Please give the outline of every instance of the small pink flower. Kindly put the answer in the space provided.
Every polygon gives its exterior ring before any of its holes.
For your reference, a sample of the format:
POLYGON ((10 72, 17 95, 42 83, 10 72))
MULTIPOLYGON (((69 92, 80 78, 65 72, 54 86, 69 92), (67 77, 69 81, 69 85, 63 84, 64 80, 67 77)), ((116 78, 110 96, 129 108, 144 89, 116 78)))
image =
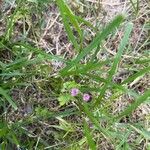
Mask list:
POLYGON ((79 92, 79 89, 75 88, 71 89, 71 95, 73 96, 77 96, 79 92))
POLYGON ((91 96, 90 95, 85 93, 83 96, 83 100, 87 102, 91 99, 91 96))

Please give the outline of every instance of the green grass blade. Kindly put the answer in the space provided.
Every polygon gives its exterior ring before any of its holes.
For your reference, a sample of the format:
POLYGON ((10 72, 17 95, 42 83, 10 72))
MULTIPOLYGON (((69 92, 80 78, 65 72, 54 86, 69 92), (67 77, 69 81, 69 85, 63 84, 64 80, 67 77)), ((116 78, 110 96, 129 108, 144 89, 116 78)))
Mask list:
POLYGON ((134 0, 129 0, 137 16, 139 9, 139 0, 133 1, 134 0))
POLYGON ((108 35, 110 33, 122 23, 124 19, 123 16, 120 15, 118 16, 110 23, 103 29, 101 33, 98 33, 91 43, 88 45, 90 46, 88 46, 81 51, 81 53, 79 53, 77 57, 73 60, 71 64, 66 66, 61 72, 62 75, 66 75, 69 69, 70 69, 74 66, 77 65, 78 62, 95 48, 101 43, 101 41, 105 39, 108 35))
MULTIPOLYGON (((130 89, 128 89, 124 87, 121 85, 111 82, 110 81, 109 86, 110 88, 114 88, 129 94, 130 95, 131 95, 136 98, 139 96, 136 92, 130 89)), ((105 79, 95 75, 87 73, 86 76, 90 77, 92 79, 97 82, 101 82, 107 84, 108 84, 109 81, 105 79)), ((101 92, 100 90, 99 92, 101 92)))
POLYGON ((121 83, 124 84, 125 84, 130 82, 141 76, 142 76, 147 73, 150 72, 150 66, 148 67, 147 67, 139 71, 125 80, 121 83))
POLYGON ((109 85, 111 84, 113 76, 114 75, 116 71, 122 55, 123 53, 123 51, 128 43, 128 42, 130 35, 131 32, 133 27, 133 24, 129 23, 128 23, 126 27, 125 32, 123 39, 122 39, 120 44, 118 48, 118 52, 115 57, 113 64, 110 71, 109 70, 109 74, 107 80, 108 81, 102 88, 100 95, 96 101, 94 106, 97 106, 100 102, 104 96, 106 89, 107 91, 108 85, 109 85))
POLYGON ((70 26, 69 21, 71 22, 78 32, 81 38, 82 33, 79 26, 77 21, 71 10, 69 8, 64 2, 63 0, 57 0, 57 4, 59 8, 62 18, 64 26, 68 36, 69 40, 70 40, 77 51, 80 51, 80 48, 78 43, 76 39, 70 26))
POLYGON ((141 135, 146 139, 150 140, 150 132, 143 128, 134 126, 135 125, 131 125, 129 126, 135 130, 135 131, 141 135))
POLYGON ((122 116, 127 116, 131 114, 137 107, 138 109, 138 105, 139 106, 144 102, 150 97, 150 89, 148 90, 142 95, 134 102, 124 110, 121 114, 116 117, 118 119, 124 117, 122 116))
POLYGON ((35 48, 31 46, 28 44, 23 43, 19 42, 21 43, 17 43, 16 47, 17 45, 21 47, 19 48, 26 48, 31 51, 37 53, 35 54, 39 54, 43 57, 40 59, 47 60, 45 59, 54 60, 60 61, 65 63, 69 63, 69 61, 67 61, 61 57, 59 56, 48 54, 41 49, 37 48, 35 48))
POLYGON ((96 145, 91 134, 91 131, 87 123, 84 121, 84 132, 87 139, 88 144, 91 150, 96 150, 96 145))
POLYGON ((7 66, 2 62, 0 60, 0 66, 1 68, 5 68, 7 66))
POLYGON ((79 16, 74 15, 76 16, 74 17, 79 21, 77 22, 82 23, 91 28, 96 32, 98 31, 98 28, 94 27, 90 22, 79 16))
POLYGON ((89 62, 84 65, 82 64, 78 64, 76 68, 75 69, 68 72, 68 75, 74 75, 85 74, 85 75, 89 72, 98 68, 100 69, 104 64, 106 64, 111 60, 105 60, 107 61, 95 62, 89 62))
POLYGON ((2 73, 1 72, 0 77, 3 76, 1 77, 7 76, 8 77, 21 76, 26 75, 23 73, 17 72, 14 72, 10 73, 2 73))
POLYGON ((10 17, 9 19, 8 17, 8 20, 5 34, 5 40, 8 40, 8 42, 13 32, 14 25, 15 21, 15 17, 16 17, 18 11, 19 11, 21 3, 21 0, 19 0, 16 8, 14 12, 10 17))
POLYGON ((64 110, 66 111, 61 112, 57 112, 50 115, 50 118, 63 117, 61 118, 73 115, 78 115, 79 113, 79 111, 75 108, 71 108, 69 109, 64 110))
POLYGON ((123 39, 122 39, 120 44, 118 48, 118 52, 115 58, 111 69, 109 73, 109 79, 111 77, 112 78, 115 73, 117 69, 117 67, 120 61, 121 57, 123 53, 123 51, 128 43, 129 38, 133 27, 133 24, 132 23, 128 23, 126 27, 123 39))
POLYGON ((150 59, 138 59, 134 62, 137 64, 139 64, 150 63, 150 59))
POLYGON ((57 0, 62 4, 66 17, 69 17, 70 21, 77 31, 81 38, 82 32, 79 25, 78 21, 73 13, 67 4, 68 3, 66 3, 62 0, 57 0))
POLYGON ((9 96, 5 90, 0 87, 0 95, 1 95, 10 103, 12 107, 16 110, 18 109, 16 104, 12 101, 11 97, 9 96))
POLYGON ((7 69, 9 67, 11 67, 17 65, 23 66, 22 63, 23 65, 23 63, 28 61, 26 57, 22 57, 21 59, 14 60, 13 62, 6 64, 7 69), (21 65, 20 65, 20 64, 21 64, 21 65))
POLYGON ((91 121, 100 132, 101 130, 102 135, 106 138, 110 138, 110 136, 111 136, 107 130, 100 126, 100 124, 97 119, 93 116, 92 112, 91 112, 86 104, 84 105, 83 106, 83 110, 87 116, 88 116, 91 121))
POLYGON ((134 3, 133 0, 129 0, 132 6, 136 13, 136 8, 134 3))
POLYGON ((24 57, 20 59, 18 59, 6 65, 5 68, 7 68, 7 72, 13 71, 18 69, 22 69, 20 68, 25 67, 29 65, 37 64, 42 63, 43 59, 44 59, 46 58, 40 59, 39 57, 31 59, 32 60, 28 60, 25 56, 25 59, 24 57))

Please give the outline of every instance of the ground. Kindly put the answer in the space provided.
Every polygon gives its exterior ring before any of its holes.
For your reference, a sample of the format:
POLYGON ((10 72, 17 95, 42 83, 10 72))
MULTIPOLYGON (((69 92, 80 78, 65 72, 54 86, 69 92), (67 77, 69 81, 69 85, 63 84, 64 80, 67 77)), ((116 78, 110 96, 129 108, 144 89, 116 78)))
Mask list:
MULTIPOLYGON (((137 1, 117 0, 66 0, 66 2, 74 14, 89 22, 88 26, 81 21, 79 26, 83 31, 83 41, 81 45, 84 48, 90 44, 99 31, 102 31, 116 16, 121 14, 125 17, 122 24, 106 38, 102 40, 101 45, 98 49, 99 51, 94 58, 95 61, 91 62, 91 67, 85 69, 83 66, 87 64, 93 55, 92 52, 82 59, 81 64, 78 65, 76 70, 71 70, 69 75, 60 75, 59 71, 66 66, 65 62, 55 59, 49 59, 51 55, 59 56, 67 60, 74 59, 79 53, 69 39, 66 31, 64 25, 61 12, 55 1, 49 0, 41 2, 40 0, 35 1, 29 0, 25 1, 13 0, 9 0, 1 2, 0 23, 0 56, 1 68, 0 84, 3 90, 5 90, 16 104, 19 109, 16 110, 6 102, 7 97, 0 92, 2 104, 0 102, 1 124, 0 122, 1 131, 4 131, 4 135, 0 132, 0 138, 1 147, 5 149, 17 149, 17 145, 19 149, 58 149, 67 150, 90 149, 88 138, 91 133, 96 145, 96 149, 100 150, 129 149, 149 150, 150 146, 149 140, 150 120, 150 108, 149 99, 144 102, 148 97, 140 98, 150 87, 150 75, 147 70, 149 70, 150 46, 150 4, 148 0, 137 1), (133 24, 133 29, 127 45, 119 63, 117 72, 112 76, 113 84, 122 86, 122 84, 127 78, 135 74, 137 77, 123 85, 123 88, 130 90, 128 92, 118 89, 110 84, 104 95, 100 106, 95 108, 92 105, 93 101, 101 96, 101 90, 107 81, 97 79, 94 75, 107 80, 112 61, 118 53, 118 46, 125 33, 123 32, 129 21, 133 24), (91 102, 84 106, 79 95, 79 101, 74 100, 62 106, 60 105, 59 97, 67 92, 72 85, 78 87, 81 91, 81 95, 86 92, 92 96, 91 102), (128 116, 124 116, 120 119, 114 121, 110 118, 122 113, 130 104, 134 104, 137 99, 143 99, 143 103, 128 116), (100 118, 99 124, 102 130, 97 127, 96 122, 100 118), (94 120, 88 110, 89 108, 96 119, 94 120), (105 65, 96 65, 100 62, 105 65), (140 71, 141 75, 137 75, 140 71)), ((73 33, 77 38, 78 42, 80 41, 78 33, 73 26, 72 29, 73 33)))

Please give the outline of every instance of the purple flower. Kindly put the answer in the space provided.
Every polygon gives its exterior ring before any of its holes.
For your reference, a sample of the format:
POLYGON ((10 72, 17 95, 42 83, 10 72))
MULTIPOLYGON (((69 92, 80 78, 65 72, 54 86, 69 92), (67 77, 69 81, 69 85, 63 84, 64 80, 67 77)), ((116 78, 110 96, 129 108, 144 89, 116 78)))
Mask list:
POLYGON ((83 100, 87 102, 91 99, 91 96, 89 94, 85 93, 83 96, 83 100))
POLYGON ((73 96, 77 96, 79 92, 79 89, 75 88, 71 89, 71 95, 73 96))

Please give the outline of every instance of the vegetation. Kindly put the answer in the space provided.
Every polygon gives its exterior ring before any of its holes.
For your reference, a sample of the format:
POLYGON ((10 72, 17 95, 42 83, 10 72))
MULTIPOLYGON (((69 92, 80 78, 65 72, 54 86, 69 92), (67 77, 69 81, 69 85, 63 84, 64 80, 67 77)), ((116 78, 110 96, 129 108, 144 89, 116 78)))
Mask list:
POLYGON ((0 150, 33 150, 57 149, 60 150, 85 150, 89 149, 94 150, 129 150, 142 149, 149 150, 150 148, 150 91, 150 37, 149 33, 150 25, 150 3, 145 0, 141 2, 138 0, 119 3, 119 7, 126 6, 130 6, 124 12, 108 18, 104 18, 110 15, 106 13, 104 5, 112 6, 103 1, 83 0, 68 1, 66 0, 6 0, 1 3, 0 22, 1 25, 0 30, 0 150))

